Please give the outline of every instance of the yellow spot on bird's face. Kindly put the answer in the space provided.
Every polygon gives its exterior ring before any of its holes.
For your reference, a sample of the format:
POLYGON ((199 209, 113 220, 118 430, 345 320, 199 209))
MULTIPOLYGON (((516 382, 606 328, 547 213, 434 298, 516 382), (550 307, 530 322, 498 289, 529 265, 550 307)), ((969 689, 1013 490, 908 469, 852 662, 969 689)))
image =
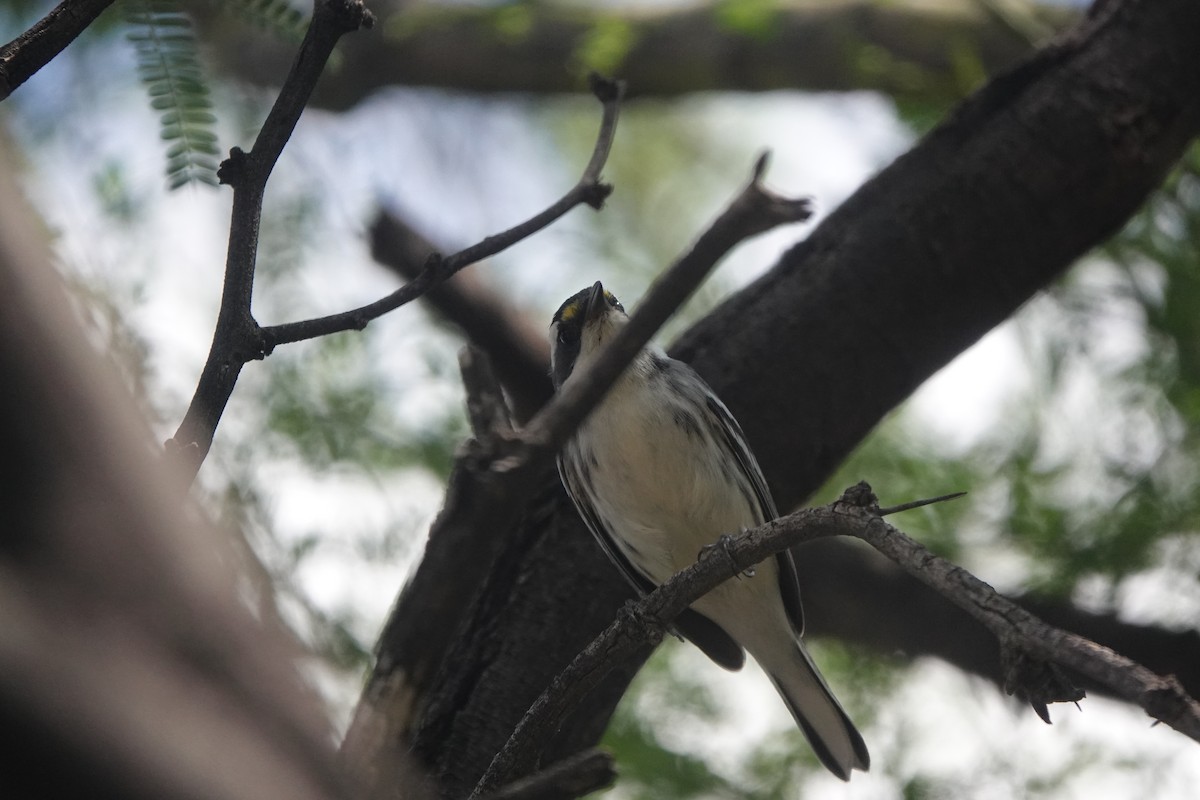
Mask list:
POLYGON ((576 302, 563 307, 560 313, 560 319, 564 322, 568 322, 580 313, 580 304, 576 302))

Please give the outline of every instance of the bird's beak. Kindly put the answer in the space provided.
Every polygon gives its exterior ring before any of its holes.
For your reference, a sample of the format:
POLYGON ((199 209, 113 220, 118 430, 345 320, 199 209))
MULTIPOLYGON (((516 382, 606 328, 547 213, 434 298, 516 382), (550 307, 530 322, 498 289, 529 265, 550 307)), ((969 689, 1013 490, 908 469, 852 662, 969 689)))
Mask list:
POLYGON ((593 286, 588 296, 585 311, 585 324, 591 323, 601 318, 607 310, 608 305, 605 299, 605 295, 604 288, 601 282, 597 281, 593 286))

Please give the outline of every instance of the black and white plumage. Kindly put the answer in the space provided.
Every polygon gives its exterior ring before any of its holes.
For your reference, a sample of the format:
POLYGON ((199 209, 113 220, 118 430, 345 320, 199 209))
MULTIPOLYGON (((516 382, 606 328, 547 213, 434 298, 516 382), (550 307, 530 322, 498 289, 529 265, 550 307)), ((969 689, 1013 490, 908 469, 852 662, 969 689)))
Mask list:
MULTIPOLYGON (((635 359, 559 455, 559 470, 568 494, 607 555, 641 594, 648 592, 694 562, 702 548, 717 541, 719 536, 754 527, 778 516, 764 477, 734 417, 693 369, 648 346, 635 359)), ((727 581, 694 603, 676 622, 677 630, 721 666, 735 671, 744 664, 744 651, 749 651, 770 677, 823 765, 846 781, 853 769, 867 770, 870 758, 863 740, 814 665, 802 642, 803 612, 792 555, 786 551, 756 566, 753 575, 727 581)), ((599 282, 568 299, 555 313, 551 326, 553 384, 559 389, 577 369, 592 361, 603 343, 628 321, 621 304, 599 282)))

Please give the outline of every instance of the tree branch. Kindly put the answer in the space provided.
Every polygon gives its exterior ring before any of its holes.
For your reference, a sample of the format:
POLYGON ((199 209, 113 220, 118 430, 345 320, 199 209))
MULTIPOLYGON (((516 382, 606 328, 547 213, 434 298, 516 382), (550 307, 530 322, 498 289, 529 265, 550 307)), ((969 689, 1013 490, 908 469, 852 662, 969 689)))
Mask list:
POLYGON ((0 48, 0 102, 4 99, 73 42, 114 0, 64 0, 28 30, 12 41, 0 48))
MULTIPOLYGON (((471 798, 483 797, 512 776, 531 771, 543 746, 555 735, 564 713, 620 662, 633 656, 646 642, 657 643, 669 623, 688 606, 719 585, 781 551, 822 537, 849 536, 864 540, 983 623, 1005 646, 1038 663, 1060 664, 1103 683, 1120 696, 1141 706, 1147 713, 1200 743, 1200 704, 1186 694, 1174 679, 1160 677, 1109 649, 1039 621, 962 568, 937 556, 883 520, 876 498, 867 484, 859 483, 826 507, 803 509, 728 539, 728 545, 705 551, 696 563, 679 573, 627 609, 563 670, 530 708, 476 786, 471 798)), ((1013 688, 1025 692, 1035 703, 1076 701, 1082 694, 1045 695, 1046 684, 1016 683, 1013 688)), ((1036 669, 1013 673, 1014 682, 1042 674, 1036 669)))
POLYGON ((601 127, 591 158, 580 179, 564 196, 539 214, 501 233, 491 236, 472 246, 446 257, 434 254, 429 257, 422 272, 412 281, 384 298, 355 309, 319 318, 267 327, 262 330, 267 354, 278 344, 294 342, 349 330, 361 330, 371 321, 416 299, 463 268, 498 253, 548 226, 576 206, 584 203, 598 210, 611 191, 611 186, 600 181, 600 174, 612 144, 624 84, 592 76, 592 91, 603 102, 604 111, 601 127))
POLYGON ((580 180, 567 194, 543 212, 514 227, 445 258, 431 255, 422 274, 401 289, 367 306, 326 317, 261 328, 250 311, 264 186, 332 49, 342 34, 374 20, 358 0, 320 0, 295 64, 250 153, 235 148, 218 173, 221 180, 234 186, 234 200, 224 286, 213 342, 192 400, 176 435, 168 443, 168 451, 184 462, 186 477, 193 479, 209 450, 219 422, 245 363, 267 357, 277 345, 364 327, 371 320, 418 297, 464 267, 496 253, 539 231, 582 202, 598 209, 612 188, 598 180, 613 140, 622 91, 621 84, 593 76, 592 90, 604 105, 604 113, 594 152, 580 180))
POLYGON ((310 95, 337 41, 346 33, 374 25, 374 18, 361 0, 316 0, 313 17, 289 74, 249 153, 235 147, 218 172, 219 180, 233 187, 234 195, 223 291, 212 344, 192 400, 174 437, 168 443, 168 452, 181 462, 187 480, 193 479, 209 450, 219 422, 244 364, 269 353, 261 329, 251 313, 251 306, 262 204, 266 183, 307 102, 310 95))
MULTIPOLYGON (((321 85, 314 102, 325 107, 345 110, 380 88, 399 85, 439 87, 468 92, 568 93, 576 91, 583 73, 592 68, 623 77, 637 96, 674 97, 694 92, 795 90, 810 91, 875 91, 941 108, 963 97, 982 78, 1004 70, 1032 52, 1030 41, 1007 21, 980 8, 979 0, 880 3, 867 0, 828 0, 824 2, 776 2, 740 15, 718 1, 657 9, 615 9, 597 5, 524 2, 501 5, 404 5, 385 22, 395 35, 372 40, 346 56, 345 70, 321 85), (522 20, 519 34, 509 33, 514 18, 522 20)), ((257 37, 251 47, 245 32, 222 30, 209 37, 225 53, 221 62, 245 80, 264 84, 280 73, 274 47, 257 37)), ((1051 30, 1061 30, 1078 18, 1078 10, 1040 4, 1032 17, 1051 30)))

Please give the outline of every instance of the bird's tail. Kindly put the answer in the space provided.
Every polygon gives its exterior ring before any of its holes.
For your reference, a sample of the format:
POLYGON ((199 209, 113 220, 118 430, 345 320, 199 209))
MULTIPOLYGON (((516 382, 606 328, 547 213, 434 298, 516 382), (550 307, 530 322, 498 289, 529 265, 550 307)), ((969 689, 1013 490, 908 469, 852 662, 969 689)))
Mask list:
POLYGON ((863 739, 833 694, 800 641, 796 641, 788 653, 782 653, 770 663, 762 664, 822 764, 843 780, 849 780, 851 769, 868 770, 870 761, 868 751, 863 739))

